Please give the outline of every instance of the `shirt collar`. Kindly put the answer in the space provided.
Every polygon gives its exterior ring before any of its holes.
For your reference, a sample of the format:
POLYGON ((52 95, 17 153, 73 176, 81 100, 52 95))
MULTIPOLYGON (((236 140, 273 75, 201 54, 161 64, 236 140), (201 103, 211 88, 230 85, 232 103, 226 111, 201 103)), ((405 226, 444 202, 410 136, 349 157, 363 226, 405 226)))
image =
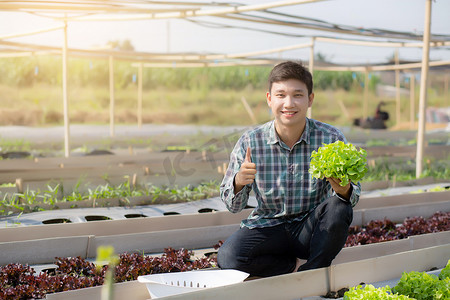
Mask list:
MULTIPOLYGON (((275 120, 271 121, 267 129, 267 144, 273 144, 280 143, 281 145, 281 140, 276 132, 275 127, 274 121, 275 120)), ((310 122, 310 121, 307 117, 306 120, 305 128, 302 135, 297 143, 300 143, 301 141, 305 141, 306 145, 310 143, 310 127, 311 129, 310 122)))
POLYGON ((302 135, 299 140, 300 143, 302 140, 305 141, 306 144, 308 144, 310 143, 311 127, 310 123, 310 119, 306 118, 305 128, 302 135))
POLYGON ((274 121, 275 120, 271 121, 267 129, 267 136, 268 134, 267 140, 267 144, 275 144, 280 141, 278 134, 276 133, 274 121))

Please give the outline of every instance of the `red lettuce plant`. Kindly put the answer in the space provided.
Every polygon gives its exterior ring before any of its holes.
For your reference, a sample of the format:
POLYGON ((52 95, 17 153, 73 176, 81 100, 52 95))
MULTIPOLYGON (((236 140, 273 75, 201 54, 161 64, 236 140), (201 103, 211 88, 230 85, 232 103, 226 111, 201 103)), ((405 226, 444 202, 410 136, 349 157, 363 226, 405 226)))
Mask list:
MULTIPOLYGON (((29 266, 20 264, 11 264, 4 266, 0 266, 0 299, 43 299, 46 294, 102 285, 104 281, 104 277, 108 266, 104 266, 97 270, 95 264, 80 257, 73 257, 65 258, 57 257, 55 261, 57 268, 53 271, 49 271, 36 275, 34 269, 29 266)), ((216 265, 216 259, 214 255, 197 259, 192 259, 193 252, 182 248, 177 250, 168 247, 160 257, 145 256, 137 253, 124 253, 119 256, 119 263, 115 268, 115 282, 119 282, 135 280, 141 275, 171 272, 181 272, 212 267, 216 265)), ((428 219, 420 217, 406 218, 402 224, 395 224, 389 220, 373 220, 365 226, 351 226, 345 247, 368 244, 406 238, 407 236, 450 230, 450 212, 438 212, 428 219)), ((220 241, 212 247, 217 250, 224 243, 220 241)))
MULTIPOLYGON (((99 270, 97 270, 95 264, 80 257, 75 257, 63 258, 57 257, 55 263, 57 267, 54 272, 45 272, 35 276, 35 270, 29 266, 20 264, 10 264, 0 268, 0 299, 44 299, 46 294, 103 285, 105 274, 108 266, 104 266, 99 270)), ((155 273, 178 272, 208 268, 213 266, 216 262, 214 258, 209 258, 191 259, 193 252, 182 248, 177 250, 167 247, 161 257, 143 256, 145 255, 134 253, 127 253, 121 254, 119 258, 120 262, 115 268, 115 282, 119 282, 136 280, 138 276, 155 273)))
POLYGON ((395 225, 392 221, 386 219, 382 220, 373 220, 363 227, 357 226, 353 226, 349 228, 349 234, 345 245, 346 247, 360 245, 403 239, 415 235, 445 231, 450 231, 450 212, 437 212, 427 219, 419 217, 406 218, 402 224, 395 225))

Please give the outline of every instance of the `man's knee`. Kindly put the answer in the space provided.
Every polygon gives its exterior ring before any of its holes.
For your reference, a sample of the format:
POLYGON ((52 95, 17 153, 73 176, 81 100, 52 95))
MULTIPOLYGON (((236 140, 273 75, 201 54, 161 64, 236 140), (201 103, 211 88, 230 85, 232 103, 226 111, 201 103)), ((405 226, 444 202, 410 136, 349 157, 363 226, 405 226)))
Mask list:
POLYGON ((224 246, 223 244, 218 250, 217 257, 217 262, 219 267, 222 268, 228 268, 230 258, 229 260, 228 248, 227 250, 224 246))
POLYGON ((350 203, 344 201, 335 196, 328 199, 327 200, 319 213, 322 226, 329 231, 347 231, 352 221, 353 217, 353 210, 350 203))
POLYGON ((238 255, 233 247, 227 247, 226 243, 219 248, 217 256, 217 260, 218 266, 222 269, 237 269, 239 270, 243 268, 244 263, 242 259, 239 259, 239 255, 238 255))

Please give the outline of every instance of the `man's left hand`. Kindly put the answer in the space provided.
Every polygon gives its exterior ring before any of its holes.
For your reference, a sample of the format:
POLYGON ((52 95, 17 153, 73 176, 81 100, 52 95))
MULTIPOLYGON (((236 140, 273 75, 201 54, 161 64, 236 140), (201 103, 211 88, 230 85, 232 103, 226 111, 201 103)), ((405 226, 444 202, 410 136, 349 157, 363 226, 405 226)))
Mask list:
POLYGON ((347 200, 351 199, 350 198, 352 189, 351 188, 351 184, 349 183, 345 186, 341 186, 340 184, 341 180, 336 178, 330 177, 331 178, 327 178, 327 180, 331 185, 333 189, 338 195, 347 200))

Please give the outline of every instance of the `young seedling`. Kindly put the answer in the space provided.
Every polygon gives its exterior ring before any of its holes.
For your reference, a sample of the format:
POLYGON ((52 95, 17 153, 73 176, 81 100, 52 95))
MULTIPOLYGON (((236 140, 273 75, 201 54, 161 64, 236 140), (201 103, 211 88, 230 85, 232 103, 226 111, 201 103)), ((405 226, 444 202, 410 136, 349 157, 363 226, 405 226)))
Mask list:
POLYGON ((119 258, 114 251, 114 247, 110 246, 100 246, 97 248, 97 252, 96 265, 97 271, 100 271, 104 263, 108 263, 108 268, 105 275, 105 279, 102 290, 101 300, 112 300, 113 298, 114 278, 114 274, 115 266, 119 264, 119 258))

